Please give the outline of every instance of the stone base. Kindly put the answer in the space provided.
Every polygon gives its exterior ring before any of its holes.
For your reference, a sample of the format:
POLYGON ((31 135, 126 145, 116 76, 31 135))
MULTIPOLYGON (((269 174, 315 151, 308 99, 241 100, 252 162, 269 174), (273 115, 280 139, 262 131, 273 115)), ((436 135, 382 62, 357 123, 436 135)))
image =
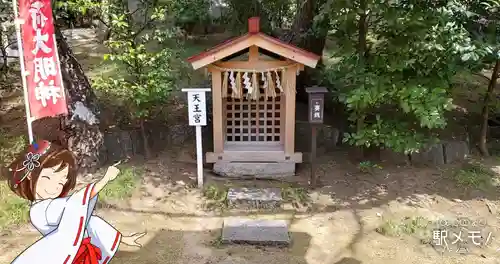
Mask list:
POLYGON ((252 176, 256 178, 264 179, 269 178, 280 178, 294 176, 295 174, 295 163, 251 163, 229 162, 225 162, 221 161, 215 163, 213 169, 214 173, 223 176, 229 177, 252 176))
POLYGON ((222 242, 226 244, 231 243, 238 243, 279 246, 288 246, 290 243, 290 238, 288 230, 288 225, 286 220, 257 220, 241 218, 229 218, 224 220, 224 225, 222 231, 222 242))

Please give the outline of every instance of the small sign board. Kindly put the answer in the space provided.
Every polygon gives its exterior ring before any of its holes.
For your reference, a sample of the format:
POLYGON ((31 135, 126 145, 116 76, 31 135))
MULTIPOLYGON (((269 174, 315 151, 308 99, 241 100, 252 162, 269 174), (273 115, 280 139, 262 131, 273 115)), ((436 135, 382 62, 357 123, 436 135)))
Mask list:
POLYGON ((306 92, 308 93, 309 97, 309 122, 312 123, 319 124, 323 123, 324 119, 324 95, 328 90, 324 87, 319 87, 316 86, 312 87, 306 88, 306 92))
POLYGON ((309 105, 308 109, 309 113, 309 120, 311 127, 311 153, 310 157, 311 161, 311 177, 310 184, 314 189, 317 184, 317 176, 315 172, 316 170, 314 162, 316 158, 317 146, 317 124, 323 123, 324 119, 324 95, 329 91, 324 87, 313 86, 305 89, 309 96, 309 105))
POLYGON ((192 126, 207 126, 206 95, 205 93, 211 90, 208 88, 187 88, 182 90, 183 92, 187 92, 188 109, 189 125, 192 126))
POLYGON ((323 109, 324 105, 324 99, 322 98, 311 98, 310 101, 310 108, 312 108, 308 111, 310 112, 309 121, 311 123, 323 123, 324 117, 323 119, 324 111, 323 109))
POLYGON ((198 187, 201 188, 203 187, 203 162, 202 139, 202 127, 207 125, 206 94, 204 93, 212 91, 210 88, 186 88, 181 90, 187 93, 189 124, 191 126, 195 126, 196 132, 196 142, 197 164, 197 179, 198 187))

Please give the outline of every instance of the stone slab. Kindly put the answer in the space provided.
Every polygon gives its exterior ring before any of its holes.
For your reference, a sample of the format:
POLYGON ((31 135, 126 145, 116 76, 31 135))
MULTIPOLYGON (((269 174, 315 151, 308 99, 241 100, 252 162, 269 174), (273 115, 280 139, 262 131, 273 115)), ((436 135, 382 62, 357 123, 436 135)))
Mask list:
POLYGON ((295 176, 295 163, 251 163, 229 162, 219 161, 214 164, 213 169, 214 173, 219 174, 217 175, 228 177, 251 176, 261 179, 278 179, 288 177, 295 176))
POLYGON ((260 220, 240 218, 228 218, 224 220, 224 225, 222 231, 222 242, 226 244, 231 243, 242 243, 263 245, 282 246, 288 246, 290 243, 290 238, 288 230, 288 224, 286 220, 260 220))
POLYGON ((228 206, 231 208, 247 209, 251 210, 252 209, 275 210, 280 208, 282 202, 281 189, 277 188, 266 188, 262 189, 254 188, 232 188, 228 190, 227 196, 228 206))
POLYGON ((469 147, 466 141, 448 141, 443 143, 444 149, 444 151, 445 163, 449 164, 454 162, 461 161, 465 160, 468 157, 469 153, 469 147))
POLYGON ((421 150, 420 152, 411 154, 410 159, 411 159, 411 163, 415 165, 432 165, 437 166, 446 164, 445 163, 444 156, 443 143, 439 143, 434 145, 429 148, 421 150))

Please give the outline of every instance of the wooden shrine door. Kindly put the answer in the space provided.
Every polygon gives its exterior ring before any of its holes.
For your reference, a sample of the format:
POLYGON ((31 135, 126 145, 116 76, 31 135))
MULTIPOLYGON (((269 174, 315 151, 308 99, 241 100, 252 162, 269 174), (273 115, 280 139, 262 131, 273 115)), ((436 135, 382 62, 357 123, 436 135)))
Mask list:
POLYGON ((246 99, 244 94, 243 99, 237 99, 228 97, 225 101, 225 124, 226 128, 225 132, 225 149, 244 150, 254 149, 257 150, 282 150, 283 146, 283 110, 284 106, 281 96, 271 97, 266 100, 263 96, 258 101, 246 99))

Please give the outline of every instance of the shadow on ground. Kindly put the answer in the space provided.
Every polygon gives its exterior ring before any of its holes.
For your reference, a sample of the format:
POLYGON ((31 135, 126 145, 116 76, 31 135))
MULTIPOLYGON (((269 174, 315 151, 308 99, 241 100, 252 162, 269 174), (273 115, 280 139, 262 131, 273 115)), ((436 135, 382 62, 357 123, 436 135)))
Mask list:
MULTIPOLYGON (((318 169, 317 173, 321 182, 320 188, 308 191, 331 201, 329 205, 321 208, 320 212, 332 212, 342 209, 365 210, 379 207, 395 201, 411 205, 419 202, 424 196, 433 201, 438 196, 449 201, 465 201, 486 199, 492 201, 499 200, 499 193, 495 187, 479 188, 472 186, 462 186, 452 177, 453 173, 460 169, 460 164, 439 168, 418 167, 406 166, 398 167, 389 165, 373 173, 363 173, 359 171, 355 162, 350 161, 347 151, 339 150, 317 158, 318 169)), ((187 185, 194 186, 196 177, 196 162, 187 162, 174 159, 167 159, 160 155, 156 161, 149 161, 146 167, 149 172, 145 179, 159 185, 170 185, 176 182, 183 182, 187 185)), ((205 184, 209 184, 265 188, 266 187, 281 187, 285 185, 309 189, 308 182, 310 174, 306 163, 296 172, 299 175, 285 181, 243 180, 225 179, 205 173, 205 184)), ((488 170, 500 165, 500 161, 489 164, 488 170)), ((192 147, 190 144, 185 144, 186 148, 192 147)))
POLYGON ((111 263, 164 264, 251 264, 274 263, 307 264, 305 257, 310 243, 311 237, 305 233, 290 233, 294 241, 289 248, 260 247, 253 245, 222 245, 218 244, 218 234, 220 234, 220 230, 212 230, 209 232, 160 230, 149 239, 140 249, 132 251, 128 251, 130 248, 120 250, 111 263))

